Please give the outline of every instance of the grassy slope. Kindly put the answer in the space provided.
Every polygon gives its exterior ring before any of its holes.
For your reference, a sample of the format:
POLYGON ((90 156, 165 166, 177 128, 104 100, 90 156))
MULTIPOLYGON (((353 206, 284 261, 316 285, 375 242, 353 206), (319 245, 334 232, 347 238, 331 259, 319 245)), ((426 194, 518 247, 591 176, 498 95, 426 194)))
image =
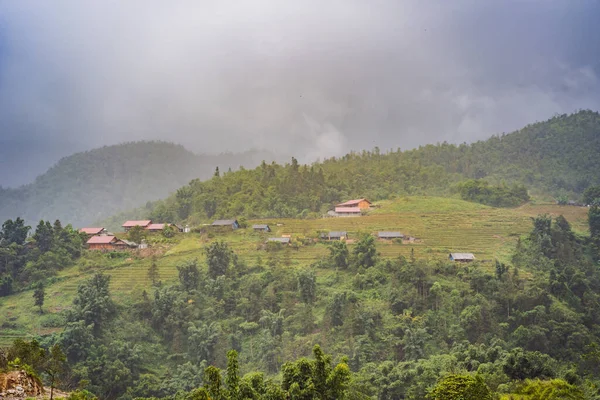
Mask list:
MULTIPOLYGON (((317 231, 344 230, 349 232, 350 239, 357 238, 360 233, 375 232, 379 230, 397 230, 420 239, 419 243, 407 244, 377 242, 378 249, 383 257, 408 256, 413 248, 416 258, 435 259, 446 258, 449 251, 473 252, 479 260, 508 259, 517 237, 531 230, 531 217, 545 212, 555 216, 562 214, 571 222, 575 231, 585 233, 587 229, 587 208, 559 206, 548 204, 530 204, 514 209, 498 209, 454 199, 431 197, 407 197, 377 203, 379 207, 367 216, 351 218, 335 218, 311 220, 281 219, 254 221, 249 223, 266 222, 274 231, 269 234, 256 233, 249 229, 207 235, 197 234, 181 235, 170 244, 158 244, 152 250, 158 254, 157 262, 162 281, 173 281, 177 279, 176 267, 181 261, 195 257, 204 260, 203 249, 211 240, 225 239, 237 254, 253 265, 259 256, 265 261, 272 255, 256 249, 264 242, 265 237, 291 234, 292 238, 305 237, 316 237, 317 231)), ((95 270, 101 269, 112 276, 111 287, 113 296, 118 303, 125 304, 135 298, 139 298, 142 291, 152 289, 146 273, 152 259, 148 257, 134 257, 116 260, 110 260, 98 253, 90 253, 76 265, 61 272, 55 282, 46 288, 45 314, 41 316, 33 304, 31 290, 0 299, 0 345, 6 344, 14 338, 28 335, 50 333, 54 328, 44 327, 50 318, 58 318, 56 314, 71 304, 79 283, 95 270)), ((289 251, 290 268, 304 267, 328 254, 327 246, 321 243, 289 251)), ((330 271, 318 270, 320 287, 324 284, 330 271)), ((285 252, 280 252, 276 256, 282 258, 286 257, 285 252)))

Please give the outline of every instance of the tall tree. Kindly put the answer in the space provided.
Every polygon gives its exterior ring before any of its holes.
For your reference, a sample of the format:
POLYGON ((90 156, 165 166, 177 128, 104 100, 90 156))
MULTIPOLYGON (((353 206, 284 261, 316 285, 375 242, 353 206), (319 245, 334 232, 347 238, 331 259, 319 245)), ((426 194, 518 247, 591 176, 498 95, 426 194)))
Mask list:
POLYGON ((24 220, 18 217, 14 221, 9 219, 3 223, 2 228, 0 232, 0 244, 5 245, 9 245, 15 243, 19 245, 23 245, 31 228, 30 226, 25 225, 24 220))
POLYGON ((44 372, 48 375, 50 382, 50 400, 53 400, 54 389, 58 380, 60 376, 67 368, 66 357, 61 348, 59 344, 55 344, 50 348, 45 364, 44 368, 44 372))
POLYGON ((177 267, 179 275, 179 280, 181 285, 184 290, 189 291, 199 288, 198 287, 200 279, 200 273, 197 264, 197 259, 192 259, 194 260, 189 260, 182 265, 177 267))
POLYGON ((229 247, 225 241, 217 241, 210 244, 206 250, 206 259, 208 266, 208 272, 210 277, 214 279, 219 276, 226 274, 231 263, 234 257, 232 250, 229 247))
POLYGON ((375 240, 373 236, 369 234, 365 235, 358 241, 353 250, 353 264, 357 267, 369 268, 374 266, 377 260, 377 252, 375 244, 375 240))
POLYGON ((96 273, 78 287, 76 296, 73 302, 74 306, 71 312, 69 319, 73 322, 80 321, 84 321, 86 325, 93 324, 93 328, 95 335, 99 334, 107 321, 114 316, 116 309, 111 297, 109 288, 110 280, 110 276, 100 273, 96 273))
POLYGON ((39 307, 40 311, 40 313, 43 313, 43 307, 45 295, 45 290, 44 286, 42 282, 39 282, 35 287, 33 295, 34 301, 34 305, 39 307))

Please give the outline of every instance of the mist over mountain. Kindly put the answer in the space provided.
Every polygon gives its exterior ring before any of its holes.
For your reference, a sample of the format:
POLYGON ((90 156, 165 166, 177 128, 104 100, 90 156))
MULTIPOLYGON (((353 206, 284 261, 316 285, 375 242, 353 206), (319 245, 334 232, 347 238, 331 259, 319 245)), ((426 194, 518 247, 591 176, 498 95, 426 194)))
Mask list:
POLYGON ((438 142, 462 143, 484 139, 495 133, 512 131, 532 122, 581 109, 600 109, 599 61, 596 50, 600 48, 599 3, 594 1, 416 1, 380 0, 376 1, 286 2, 263 0, 252 2, 180 2, 176 5, 152 1, 104 2, 63 1, 46 3, 27 0, 0 3, 0 185, 12 187, 29 182, 59 158, 87 149, 129 141, 160 140, 174 141, 197 153, 238 152, 253 148, 294 155, 302 162, 343 154, 356 149, 411 147, 438 142))
POLYGON ((268 152, 250 151, 241 154, 197 155, 187 150, 183 146, 165 142, 132 142, 119 145, 109 146, 75 154, 62 159, 43 174, 39 176, 31 183, 15 189, 0 189, 0 219, 4 220, 20 216, 32 224, 42 219, 68 221, 78 227, 107 217, 121 210, 138 207, 149 201, 163 198, 174 190, 195 178, 206 179, 214 173, 216 166, 225 171, 230 168, 236 169, 243 165, 251 167, 265 159, 269 160, 274 156, 268 152))

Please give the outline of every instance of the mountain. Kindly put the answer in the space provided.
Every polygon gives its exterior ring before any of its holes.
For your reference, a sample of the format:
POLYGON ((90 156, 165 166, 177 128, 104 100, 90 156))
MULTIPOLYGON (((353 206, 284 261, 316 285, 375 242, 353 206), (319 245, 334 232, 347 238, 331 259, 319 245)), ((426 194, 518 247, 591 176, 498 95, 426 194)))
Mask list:
MULTIPOLYGON (((133 215, 166 221, 187 221, 192 224, 213 218, 240 217, 295 217, 318 216, 331 208, 332 204, 350 198, 367 197, 373 201, 408 195, 453 195, 465 186, 458 184, 467 180, 483 180, 467 186, 471 188, 485 188, 493 197, 499 193, 511 197, 506 202, 501 199, 490 199, 486 204, 495 205, 510 203, 515 199, 524 201, 528 198, 526 188, 548 195, 578 197, 588 186, 600 183, 600 115, 596 112, 582 111, 575 114, 557 116, 547 121, 533 124, 513 133, 494 136, 487 140, 469 144, 456 145, 445 143, 424 146, 408 151, 397 150, 383 153, 378 149, 349 154, 310 165, 299 165, 295 160, 285 165, 263 163, 254 170, 242 170, 224 174, 206 181, 194 180, 163 201, 149 204, 147 208, 120 215, 120 219, 133 215)), ((469 197, 478 198, 479 194, 470 193, 469 197)))
POLYGON ((240 154, 198 155, 188 151, 182 146, 164 142, 133 142, 104 147, 76 154, 62 159, 32 183, 15 189, 0 189, 0 221, 21 216, 31 224, 43 219, 68 221, 76 226, 86 225, 114 214, 121 210, 134 208, 144 204, 148 201, 161 198, 195 178, 205 179, 211 176, 217 166, 224 170, 228 168, 237 168, 241 165, 256 165, 263 159, 273 157, 269 153, 253 151, 240 154))

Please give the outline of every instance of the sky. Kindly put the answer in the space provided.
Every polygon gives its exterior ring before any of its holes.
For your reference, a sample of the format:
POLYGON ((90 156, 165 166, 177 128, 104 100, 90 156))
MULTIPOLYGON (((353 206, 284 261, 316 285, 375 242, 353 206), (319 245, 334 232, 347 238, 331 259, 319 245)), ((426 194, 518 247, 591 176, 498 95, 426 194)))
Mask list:
POLYGON ((263 149, 294 156, 303 162, 341 155, 351 150, 411 148, 424 144, 446 141, 453 143, 471 142, 580 109, 600 110, 600 2, 593 0, 373 0, 283 1, 279 0, 157 1, 149 0, 57 1, 0 0, 0 186, 11 187, 29 182, 63 156, 104 145, 137 140, 165 140, 179 143, 200 154, 263 149))

